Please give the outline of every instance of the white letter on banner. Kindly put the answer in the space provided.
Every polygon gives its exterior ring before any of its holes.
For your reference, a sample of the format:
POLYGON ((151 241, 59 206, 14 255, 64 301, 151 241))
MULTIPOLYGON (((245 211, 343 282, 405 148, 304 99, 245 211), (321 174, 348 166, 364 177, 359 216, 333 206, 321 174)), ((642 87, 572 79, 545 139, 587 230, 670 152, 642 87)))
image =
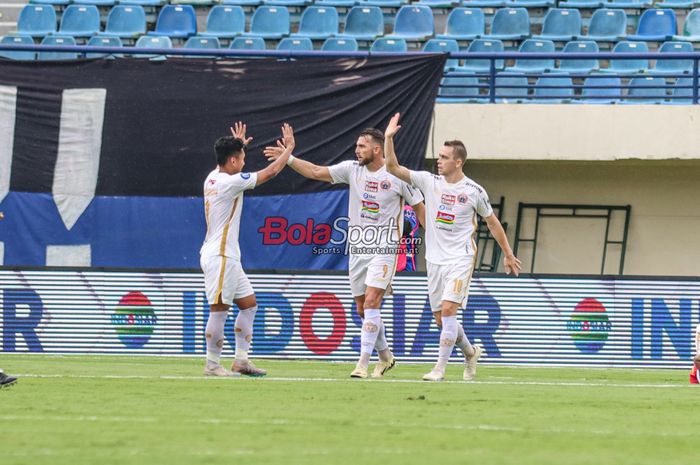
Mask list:
POLYGON ((59 139, 58 154, 54 176, 52 193, 59 212, 67 229, 71 229, 88 206, 94 197, 99 169, 106 94, 106 89, 67 89, 63 91, 59 139))
POLYGON ((16 115, 17 88, 8 86, 0 86, 0 203, 9 192, 11 176, 11 170, 13 150, 16 115))

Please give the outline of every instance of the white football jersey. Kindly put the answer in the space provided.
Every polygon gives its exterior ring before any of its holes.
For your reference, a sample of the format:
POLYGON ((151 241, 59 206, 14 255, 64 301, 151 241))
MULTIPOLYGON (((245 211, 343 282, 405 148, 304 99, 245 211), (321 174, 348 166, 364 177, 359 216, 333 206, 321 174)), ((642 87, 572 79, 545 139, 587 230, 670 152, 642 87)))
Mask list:
POLYGON ((460 181, 453 184, 446 182, 443 176, 434 175, 426 171, 410 171, 411 180, 412 184, 421 190, 425 198, 426 214, 426 261, 438 265, 450 264, 463 261, 468 257, 476 253, 475 235, 477 230, 477 213, 483 217, 490 216, 493 212, 485 189, 466 176, 460 181))
POLYGON ((350 229, 366 232, 360 239, 359 234, 349 233, 348 237, 349 245, 363 247, 396 247, 401 236, 403 225, 403 209, 404 199, 411 206, 415 205, 422 201, 423 197, 420 192, 387 171, 385 165, 376 171, 372 172, 365 166, 360 166, 357 161, 345 161, 328 168, 334 184, 341 183, 349 184, 349 203, 348 212, 350 229), (370 231, 373 229, 377 232, 376 237, 372 239, 370 231))
POLYGON ((240 261, 239 235, 240 221, 243 204, 243 191, 256 187, 257 173, 239 173, 232 175, 221 172, 217 168, 208 175, 204 184, 204 199, 207 230, 204 243, 200 251, 202 257, 223 256, 240 261))

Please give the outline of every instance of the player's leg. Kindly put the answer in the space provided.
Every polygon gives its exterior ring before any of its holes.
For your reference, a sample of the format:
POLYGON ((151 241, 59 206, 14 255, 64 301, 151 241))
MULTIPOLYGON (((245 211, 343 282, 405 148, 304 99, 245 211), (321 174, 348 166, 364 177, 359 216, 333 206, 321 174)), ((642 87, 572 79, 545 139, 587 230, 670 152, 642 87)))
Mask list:
POLYGON ((0 369, 0 389, 8 387, 13 385, 17 382, 17 378, 12 376, 10 376, 4 373, 2 369, 0 369))
POLYGON ((442 300, 440 316, 442 325, 440 337, 438 356, 438 361, 432 370, 422 378, 426 381, 439 381, 444 378, 446 366, 448 362, 456 341, 458 334, 457 312, 459 305, 457 302, 442 300))
POLYGON ((206 365, 203 373, 208 376, 232 376, 233 374, 220 365, 220 359, 224 344, 224 326, 232 300, 231 288, 226 284, 230 271, 228 260, 224 257, 216 256, 202 260, 201 266, 203 271, 207 298, 210 303, 210 311, 205 330, 206 348, 206 365))
POLYGON ((234 328, 236 348, 235 353, 235 359, 232 366, 233 372, 248 376, 265 376, 267 371, 257 367, 249 360, 249 352, 252 341, 255 316, 258 308, 256 298, 252 287, 248 278, 239 263, 236 267, 236 278, 235 297, 234 302, 237 306, 239 310, 235 323, 234 328))
MULTIPOLYGON (((450 266, 446 278, 446 295, 443 297, 449 300, 459 302, 461 307, 466 307, 471 279, 473 271, 473 257, 472 259, 450 266)), ((465 359, 465 366, 463 375, 463 379, 468 381, 473 379, 476 375, 476 370, 477 364, 482 352, 482 347, 478 345, 472 345, 467 336, 462 325, 458 321, 458 335, 455 344, 463 354, 465 359)))
POLYGON ((361 349, 360 358, 355 368, 349 375, 354 378, 368 378, 367 369, 368 361, 363 364, 362 341, 362 335, 364 331, 365 321, 365 297, 366 288, 365 279, 367 275, 367 270, 371 257, 354 255, 351 254, 349 258, 349 278, 351 291, 356 303, 356 309, 362 321, 361 338, 361 349))
POLYGON ((374 347, 378 351, 379 360, 372 373, 372 378, 380 378, 395 366, 396 361, 390 349, 386 336, 385 324, 381 318, 380 310, 385 289, 368 285, 366 289, 365 300, 365 323, 378 327, 375 338, 375 333, 365 334, 365 326, 363 323, 363 337, 367 336, 366 344, 372 344, 372 339, 374 339, 374 347))
MULTIPOLYGON (((433 315, 439 328, 443 331, 442 310, 443 280, 444 266, 433 264, 427 261, 428 295, 433 315)), ((434 373, 434 369, 430 372, 423 376, 423 380, 434 381, 439 381, 444 377, 444 373, 434 373)))

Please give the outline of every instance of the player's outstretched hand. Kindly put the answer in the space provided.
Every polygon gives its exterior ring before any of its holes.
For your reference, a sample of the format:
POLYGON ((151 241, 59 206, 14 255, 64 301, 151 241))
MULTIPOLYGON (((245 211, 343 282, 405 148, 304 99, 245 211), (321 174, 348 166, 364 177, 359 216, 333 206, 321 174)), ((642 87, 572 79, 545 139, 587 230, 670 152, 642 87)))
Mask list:
POLYGON ((246 135, 247 125, 240 121, 235 123, 233 127, 230 128, 233 137, 237 138, 243 141, 246 146, 253 140, 252 136, 246 139, 246 135))
POLYGON ((513 255, 504 257, 504 268, 507 274, 513 274, 517 277, 521 270, 522 262, 518 258, 513 255))
POLYGON ((393 137, 401 128, 400 124, 399 126, 400 113, 396 113, 391 119, 385 131, 385 137, 393 137))
POLYGON ((295 140, 294 136, 293 129, 288 123, 284 123, 282 127, 282 132, 283 136, 282 140, 282 144, 286 149, 293 150, 295 146, 295 140))
POLYGON ((295 141, 293 133, 293 128, 289 124, 285 123, 282 128, 282 132, 283 136, 281 140, 276 140, 276 146, 271 146, 265 147, 263 152, 269 162, 272 162, 279 158, 285 150, 291 143, 292 150, 295 146, 295 141))
POLYGON ((269 162, 271 162, 275 160, 281 156, 285 149, 285 147, 281 141, 277 139, 276 146, 271 146, 265 147, 264 151, 264 155, 265 155, 269 162))

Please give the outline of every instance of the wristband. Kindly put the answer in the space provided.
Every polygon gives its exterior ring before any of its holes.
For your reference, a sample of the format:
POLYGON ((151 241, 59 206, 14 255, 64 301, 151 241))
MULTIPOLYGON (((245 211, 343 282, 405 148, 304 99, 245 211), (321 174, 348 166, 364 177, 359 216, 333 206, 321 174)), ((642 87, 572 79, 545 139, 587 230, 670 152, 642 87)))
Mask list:
POLYGON ((288 159, 286 163, 290 167, 295 159, 295 157, 294 156, 290 154, 288 159))

